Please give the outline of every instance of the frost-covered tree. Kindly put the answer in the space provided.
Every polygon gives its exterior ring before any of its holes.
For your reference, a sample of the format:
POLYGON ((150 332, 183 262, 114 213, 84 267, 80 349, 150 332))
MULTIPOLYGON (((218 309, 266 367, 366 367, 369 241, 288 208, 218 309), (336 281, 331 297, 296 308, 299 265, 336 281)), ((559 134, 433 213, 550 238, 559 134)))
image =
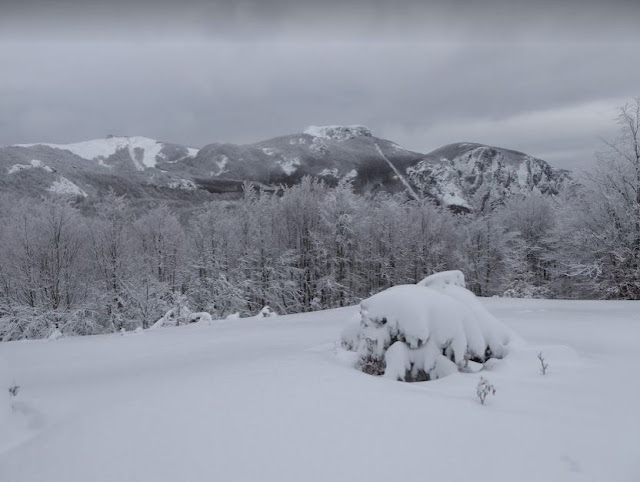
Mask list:
POLYGON ((504 231, 510 234, 504 259, 505 265, 504 282, 506 294, 517 297, 545 297, 549 295, 549 284, 552 278, 554 267, 552 253, 554 240, 552 234, 555 224, 555 210, 551 200, 539 194, 533 193, 527 196, 517 196, 510 199, 498 213, 504 231))
POLYGON ((479 296, 489 296, 502 293, 504 286, 503 282, 508 254, 511 247, 512 234, 505 231, 504 227, 500 219, 495 213, 474 217, 466 217, 462 220, 461 229, 465 234, 462 247, 462 265, 467 276, 470 289, 479 296))
POLYGON ((132 283, 133 274, 132 267, 136 255, 132 248, 133 235, 130 229, 133 217, 126 200, 122 197, 117 197, 112 190, 96 205, 97 216, 88 222, 89 244, 98 277, 96 295, 100 297, 104 305, 105 315, 109 321, 114 332, 123 328, 127 322, 132 308, 128 290, 132 283))
MULTIPOLYGON (((88 298, 89 288, 87 281, 89 267, 84 241, 86 235, 79 214, 66 199, 54 197, 35 204, 22 202, 13 206, 3 231, 3 302, 5 314, 3 321, 4 329, 12 333, 5 332, 3 338, 40 337, 55 329, 72 330, 71 326, 85 323, 77 319, 73 310, 81 309, 88 298)), ((93 332, 90 321, 91 316, 86 316, 86 332, 93 332)))
POLYGON ((185 262, 185 240, 183 228, 175 214, 165 205, 160 205, 142 216, 134 223, 134 246, 136 256, 132 263, 134 267, 134 277, 127 283, 126 292, 131 299, 141 325, 145 328, 155 321, 170 307, 176 303, 185 288, 186 271, 185 262))
POLYGON ((557 238, 563 240, 557 252, 558 266, 564 276, 572 279, 583 290, 577 295, 613 298, 640 299, 640 98, 619 109, 618 122, 620 129, 618 137, 610 141, 605 141, 605 148, 598 156, 598 167, 587 175, 584 186, 575 197, 564 205, 559 214, 562 222, 558 223, 557 238))

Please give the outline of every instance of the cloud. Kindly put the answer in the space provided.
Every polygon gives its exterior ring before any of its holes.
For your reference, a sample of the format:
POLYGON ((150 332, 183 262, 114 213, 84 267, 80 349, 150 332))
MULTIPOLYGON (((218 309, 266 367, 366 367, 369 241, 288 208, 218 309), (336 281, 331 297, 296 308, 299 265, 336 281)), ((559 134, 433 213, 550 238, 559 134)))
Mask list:
POLYGON ((501 118, 481 117, 444 122, 407 132, 401 129, 394 132, 393 128, 389 128, 389 136, 405 144, 414 146, 421 142, 425 143, 421 151, 428 151, 444 144, 463 141, 484 143, 522 151, 570 169, 578 169, 591 165, 595 158, 595 153, 601 146, 600 137, 614 138, 617 128, 614 120, 617 114, 617 108, 625 103, 628 99, 616 98, 586 102, 548 109, 527 111, 501 118))
POLYGON ((303 130, 308 124, 363 123, 382 135, 417 150, 428 150, 449 142, 471 140, 515 148, 570 167, 581 166, 600 135, 606 137, 614 124, 604 111, 639 93, 640 64, 628 60, 637 57, 638 29, 626 28, 636 4, 620 2, 603 7, 583 1, 578 11, 558 2, 545 8, 493 2, 493 8, 478 8, 478 2, 429 3, 423 2, 193 2, 116 2, 19 2, 3 4, 0 20, 0 64, 8 75, 0 76, 0 143, 71 142, 110 134, 141 135, 198 147, 216 141, 245 143, 303 130))

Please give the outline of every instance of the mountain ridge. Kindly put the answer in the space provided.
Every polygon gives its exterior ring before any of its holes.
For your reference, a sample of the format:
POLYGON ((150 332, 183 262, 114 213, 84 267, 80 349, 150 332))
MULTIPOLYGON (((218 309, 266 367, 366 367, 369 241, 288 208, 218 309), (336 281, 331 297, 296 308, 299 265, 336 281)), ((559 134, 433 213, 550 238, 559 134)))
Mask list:
POLYGON ((240 193, 245 182, 254 182, 266 188, 295 184, 308 175, 332 185, 348 180, 360 194, 384 191, 392 193, 404 192, 413 197, 423 196, 455 209, 472 210, 472 197, 485 196, 485 201, 496 202, 518 192, 535 191, 544 194, 556 194, 571 177, 568 171, 554 168, 545 161, 515 150, 469 142, 449 144, 427 153, 408 150, 389 140, 377 137, 363 125, 334 126, 311 126, 299 133, 280 136, 245 145, 215 142, 198 149, 138 136, 116 136, 67 144, 40 143, 22 144, 0 147, 0 186, 1 190, 40 194, 44 191, 55 191, 52 186, 66 186, 67 194, 98 198, 107 188, 134 197, 199 201, 240 193))

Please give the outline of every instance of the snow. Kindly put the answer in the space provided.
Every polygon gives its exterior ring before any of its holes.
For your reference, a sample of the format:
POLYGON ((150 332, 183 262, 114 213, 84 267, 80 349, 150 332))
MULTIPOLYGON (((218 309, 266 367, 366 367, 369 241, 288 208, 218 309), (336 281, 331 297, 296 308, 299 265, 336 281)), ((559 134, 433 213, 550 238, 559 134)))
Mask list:
MULTIPOLYGON (((156 163, 156 157, 165 145, 153 139, 138 136, 130 137, 120 137, 114 136, 103 139, 99 139, 67 144, 52 144, 48 143, 38 144, 20 144, 19 147, 30 147, 40 145, 58 149, 67 150, 80 157, 89 160, 104 160, 113 155, 118 151, 123 149, 127 149, 138 170, 143 170, 147 167, 155 167, 156 163), (138 148, 144 150, 141 157, 135 153, 138 148)), ((189 149, 189 155, 195 156, 197 149, 189 149)))
POLYGON ((86 197, 87 193, 74 183, 65 177, 61 175, 58 180, 54 181, 52 185, 47 190, 56 194, 74 196, 81 196, 86 197))
POLYGON ((35 160, 30 161, 30 164, 16 164, 12 166, 8 169, 8 174, 13 174, 25 170, 37 168, 42 169, 50 173, 55 172, 55 170, 49 166, 45 165, 42 161, 33 159, 35 160))
POLYGON ((291 158, 285 158, 281 160, 276 161, 284 172, 288 175, 295 173, 297 169, 297 167, 301 165, 301 161, 299 157, 295 157, 291 158))
POLYGON ((218 167, 218 171, 217 172, 213 171, 211 173, 212 176, 219 176, 227 172, 226 167, 229 162, 229 158, 225 155, 220 155, 216 161, 215 162, 216 166, 218 167))
POLYGON ((10 371, 0 382, 15 380, 21 387, 16 403, 20 404, 0 429, 0 478, 3 482, 214 481, 376 482, 417 479, 456 482, 487 480, 494 482, 561 482, 580 481, 635 482, 640 480, 640 420, 637 410, 640 388, 636 353, 640 332, 639 302, 526 300, 493 298, 480 300, 483 306, 531 344, 514 348, 509 356, 478 373, 459 373, 434 381, 409 384, 363 374, 352 368, 352 356, 334 345, 339 333, 357 313, 357 307, 264 319, 247 318, 148 331, 142 336, 108 335, 0 344, 0 366, 10 371), (498 389, 483 407, 474 393, 481 375, 498 389), (550 366, 549 374, 541 376, 536 355, 542 350, 550 366))
POLYGON ((321 171, 320 171, 318 175, 324 177, 329 177, 338 178, 339 174, 338 168, 334 168, 330 169, 326 168, 321 171))
POLYGON ((436 273, 428 276, 418 283, 418 285, 430 288, 454 299, 458 305, 466 307, 468 314, 462 318, 469 351, 479 358, 482 358, 486 347, 490 349, 492 354, 500 358, 507 355, 509 343, 522 343, 521 339, 505 327, 487 310, 473 293, 465 288, 466 284, 464 274, 458 270, 453 270, 436 273))
POLYGON ((358 137, 371 137, 372 133, 367 127, 360 125, 341 126, 339 125, 330 125, 326 126, 309 126, 303 133, 317 138, 330 139, 340 141, 351 139, 358 137))
POLYGON ((358 174, 357 170, 353 169, 347 173, 344 177, 344 179, 349 180, 355 179, 358 175, 358 174))
POLYGON ((197 187, 194 181, 187 179, 178 179, 180 180, 175 180, 168 183, 168 187, 172 189, 177 189, 189 191, 196 191, 197 187))
POLYGON ((431 287, 437 289, 449 285, 460 286, 458 287, 466 288, 466 283, 464 274, 458 270, 451 270, 449 271, 444 271, 435 273, 426 277, 417 284, 421 286, 431 287))

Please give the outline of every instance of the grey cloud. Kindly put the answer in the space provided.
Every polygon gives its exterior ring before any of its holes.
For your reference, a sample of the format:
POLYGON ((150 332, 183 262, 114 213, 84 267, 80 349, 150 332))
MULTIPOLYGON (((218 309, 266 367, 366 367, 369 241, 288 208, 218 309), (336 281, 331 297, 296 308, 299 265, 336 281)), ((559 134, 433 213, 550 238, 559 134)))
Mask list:
POLYGON ((142 135, 199 147, 212 141, 249 142, 302 130, 307 124, 364 123, 380 134, 421 152, 460 140, 491 143, 522 150, 567 167, 580 167, 598 146, 598 137, 612 134, 614 106, 639 93, 640 66, 636 61, 640 35, 625 27, 636 4, 619 2, 606 7, 583 2, 577 10, 569 4, 546 11, 539 7, 519 8, 505 4, 485 11, 467 2, 425 7, 417 2, 337 3, 236 2, 130 3, 87 2, 83 8, 75 2, 2 4, 6 15, 0 17, 0 63, 7 74, 0 77, 0 144, 41 141, 71 142, 110 134, 142 135))

